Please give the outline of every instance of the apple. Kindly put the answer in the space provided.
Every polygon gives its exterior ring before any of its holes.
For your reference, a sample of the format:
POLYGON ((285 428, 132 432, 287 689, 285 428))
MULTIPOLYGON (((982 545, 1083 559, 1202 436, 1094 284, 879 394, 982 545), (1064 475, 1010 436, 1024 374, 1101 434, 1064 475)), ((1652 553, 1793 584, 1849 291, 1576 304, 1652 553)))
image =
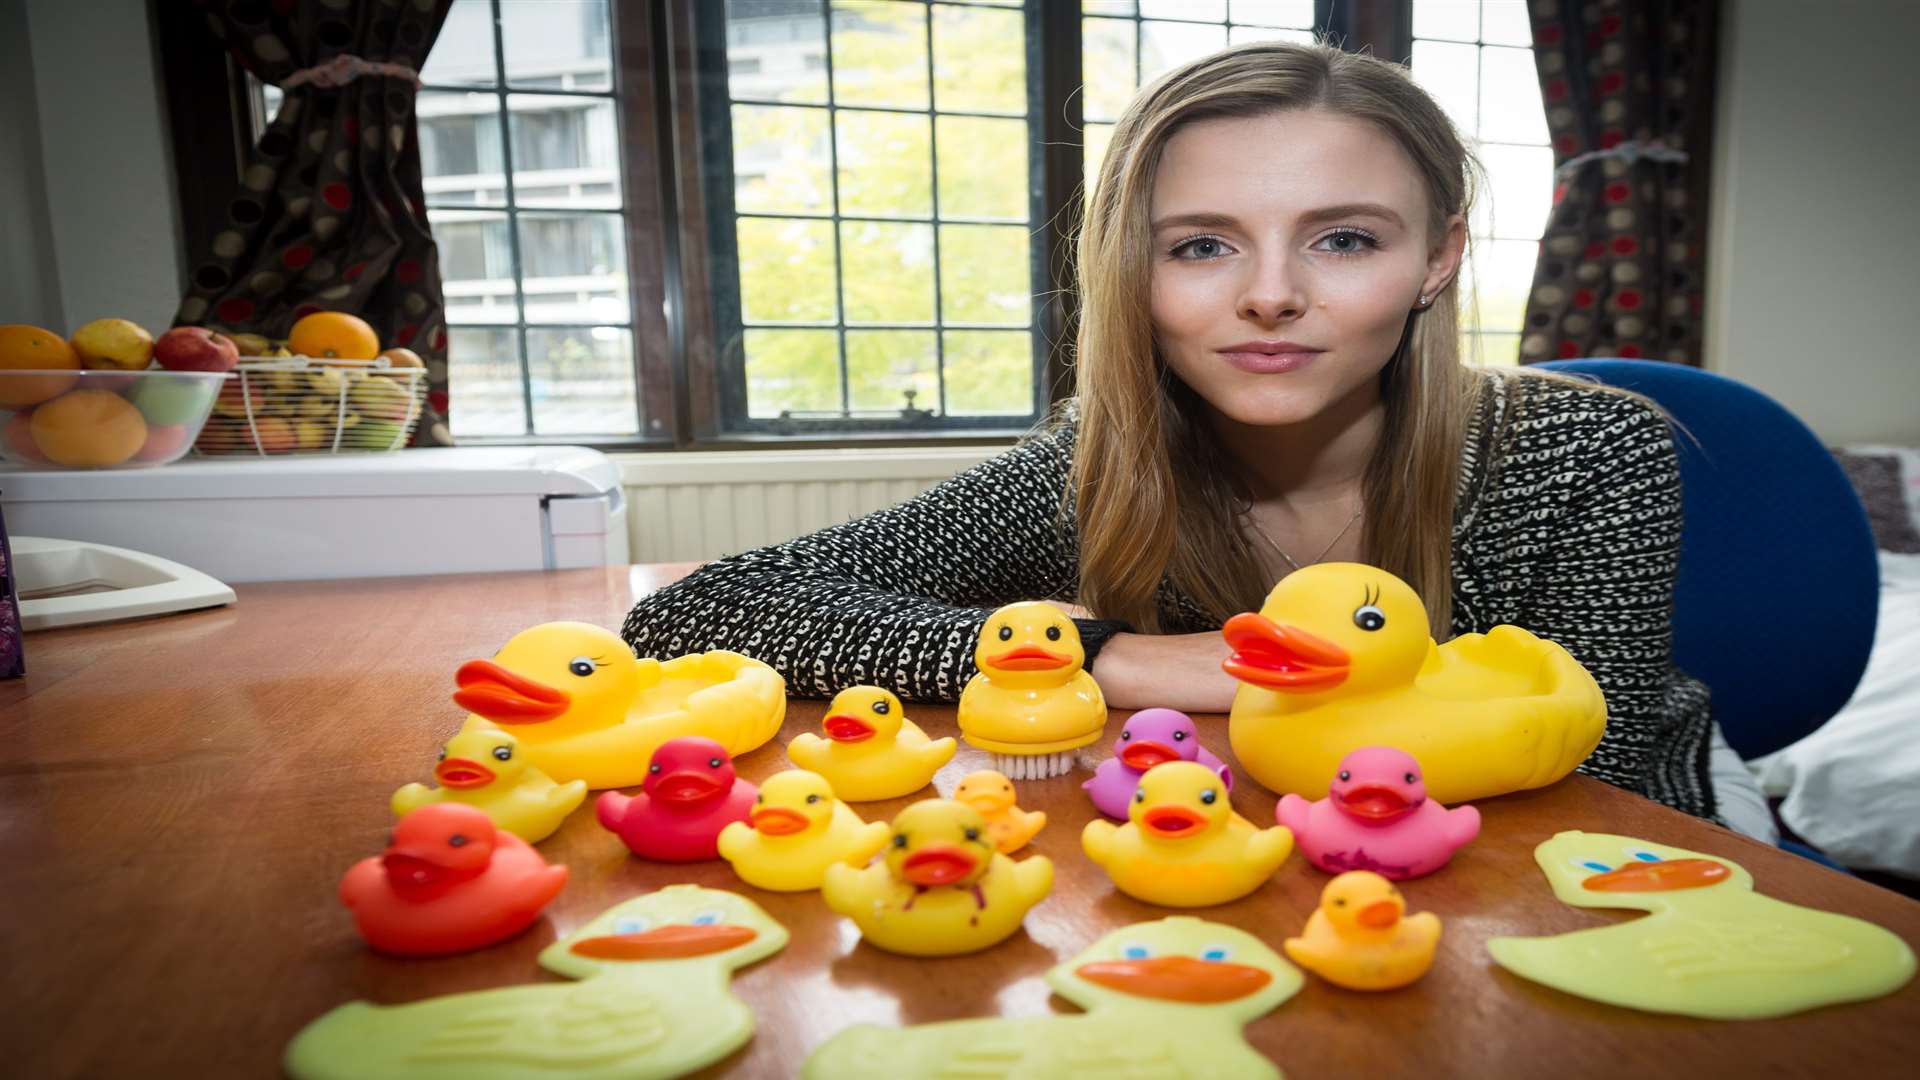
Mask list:
POLYGON ((162 463, 171 461, 182 455, 187 450, 189 428, 184 425, 169 425, 149 426, 144 444, 133 456, 133 460, 151 463, 162 463))
MULTIPOLYGON (((216 390, 212 380, 191 377, 158 374, 140 377, 140 382, 126 395, 152 426, 163 427, 190 424, 201 418, 216 390)), ((219 388, 224 393, 224 384, 219 388)))
POLYGON ((353 386, 349 392, 350 403, 355 410, 372 419, 404 421, 411 417, 413 406, 413 396, 410 390, 389 379, 370 379, 353 386))
POLYGON ((118 318, 101 318, 87 323, 74 333, 70 342, 85 368, 95 369, 142 370, 148 366, 155 348, 154 339, 148 331, 129 320, 118 318))
POLYGON ((256 418, 252 427, 252 437, 248 440, 254 447, 266 454, 284 454, 293 451, 297 445, 296 433, 291 423, 283 418, 274 416, 256 418))
POLYGON ((412 350, 402 347, 396 347, 385 350, 378 355, 388 361, 388 367, 384 369, 374 369, 377 374, 396 373, 410 369, 422 370, 426 367, 423 359, 412 350))
POLYGON ((400 421, 369 419, 355 426, 350 433, 343 438, 343 447, 357 449, 379 451, 404 448, 406 437, 404 425, 400 421))
POLYGON ((232 370, 238 363, 238 349, 230 339, 201 327, 176 327, 163 334, 155 343, 154 356, 163 368, 185 371, 191 370, 223 372, 232 370))
POLYGON ((4 427, 4 439, 5 449, 14 460, 32 464, 51 464, 50 460, 41 452, 31 433, 32 408, 28 408, 11 414, 4 427))

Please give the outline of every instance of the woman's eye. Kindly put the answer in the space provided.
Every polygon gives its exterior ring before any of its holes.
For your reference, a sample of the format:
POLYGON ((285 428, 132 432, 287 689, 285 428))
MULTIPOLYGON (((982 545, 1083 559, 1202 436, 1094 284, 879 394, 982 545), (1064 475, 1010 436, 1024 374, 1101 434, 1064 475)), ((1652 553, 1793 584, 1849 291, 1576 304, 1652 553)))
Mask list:
POLYGON ((1320 244, 1327 245, 1327 250, 1339 255, 1357 255, 1378 246, 1376 240, 1367 234, 1353 230, 1340 230, 1321 239, 1320 244))
POLYGON ((1211 237, 1197 237, 1173 246, 1170 253, 1173 257, 1195 261, 1202 261, 1220 258, 1232 250, 1221 240, 1211 237))

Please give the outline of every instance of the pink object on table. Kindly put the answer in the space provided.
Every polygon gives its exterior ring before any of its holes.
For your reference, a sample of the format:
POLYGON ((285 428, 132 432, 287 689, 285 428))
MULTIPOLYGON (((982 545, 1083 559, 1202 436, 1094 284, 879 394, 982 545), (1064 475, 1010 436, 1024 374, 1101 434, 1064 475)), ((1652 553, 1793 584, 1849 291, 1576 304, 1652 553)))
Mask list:
POLYGON ((531 925, 567 882, 568 868, 549 865, 528 843, 497 827, 481 809, 458 803, 438 803, 412 811, 399 821, 385 854, 360 861, 342 879, 339 896, 352 913, 361 936, 377 951, 409 956, 445 955, 478 949, 516 935, 531 925))
POLYGON ((611 791, 600 796, 595 806, 598 822, 618 835, 635 854, 652 860, 680 862, 718 859, 717 837, 728 823, 748 820, 758 794, 756 786, 737 777, 729 755, 716 740, 688 735, 665 742, 653 753, 641 794, 629 797, 611 791))
POLYGON ((1082 784, 1101 813, 1118 820, 1128 820, 1128 808, 1145 770, 1170 761, 1194 761, 1218 773, 1230 792, 1233 784, 1232 772, 1222 760, 1201 746, 1195 722, 1184 713, 1169 708, 1152 708, 1138 711, 1125 722, 1120 738, 1114 745, 1114 757, 1100 763, 1093 777, 1082 784))
POLYGON ((1326 798, 1314 802, 1293 793, 1283 796, 1276 809, 1277 821, 1291 830, 1301 853, 1318 868, 1331 874, 1364 869, 1398 881, 1440 870, 1458 849, 1478 836, 1480 813, 1470 805, 1449 809, 1427 797, 1423 772, 1414 757, 1394 747, 1373 746, 1357 749, 1343 758, 1326 798))

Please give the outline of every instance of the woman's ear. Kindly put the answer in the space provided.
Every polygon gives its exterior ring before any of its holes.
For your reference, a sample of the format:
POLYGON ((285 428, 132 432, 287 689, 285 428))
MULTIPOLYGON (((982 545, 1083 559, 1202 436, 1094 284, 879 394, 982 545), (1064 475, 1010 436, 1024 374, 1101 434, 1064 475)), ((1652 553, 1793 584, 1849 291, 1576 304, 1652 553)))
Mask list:
POLYGON ((1423 296, 1436 297, 1456 279, 1463 257, 1467 237, 1465 216, 1456 214, 1449 217, 1440 241, 1429 253, 1426 272, 1421 291, 1423 296))

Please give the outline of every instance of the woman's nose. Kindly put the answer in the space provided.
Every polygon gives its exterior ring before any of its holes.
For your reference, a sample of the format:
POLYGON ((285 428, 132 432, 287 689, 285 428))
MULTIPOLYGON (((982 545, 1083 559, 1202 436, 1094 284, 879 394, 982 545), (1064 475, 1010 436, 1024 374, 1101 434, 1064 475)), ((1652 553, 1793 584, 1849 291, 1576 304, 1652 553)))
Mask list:
POLYGON ((1286 255, 1271 255, 1252 261, 1237 304, 1239 316, 1253 321, 1267 323, 1290 321, 1305 313, 1307 305, 1304 284, 1286 255))

